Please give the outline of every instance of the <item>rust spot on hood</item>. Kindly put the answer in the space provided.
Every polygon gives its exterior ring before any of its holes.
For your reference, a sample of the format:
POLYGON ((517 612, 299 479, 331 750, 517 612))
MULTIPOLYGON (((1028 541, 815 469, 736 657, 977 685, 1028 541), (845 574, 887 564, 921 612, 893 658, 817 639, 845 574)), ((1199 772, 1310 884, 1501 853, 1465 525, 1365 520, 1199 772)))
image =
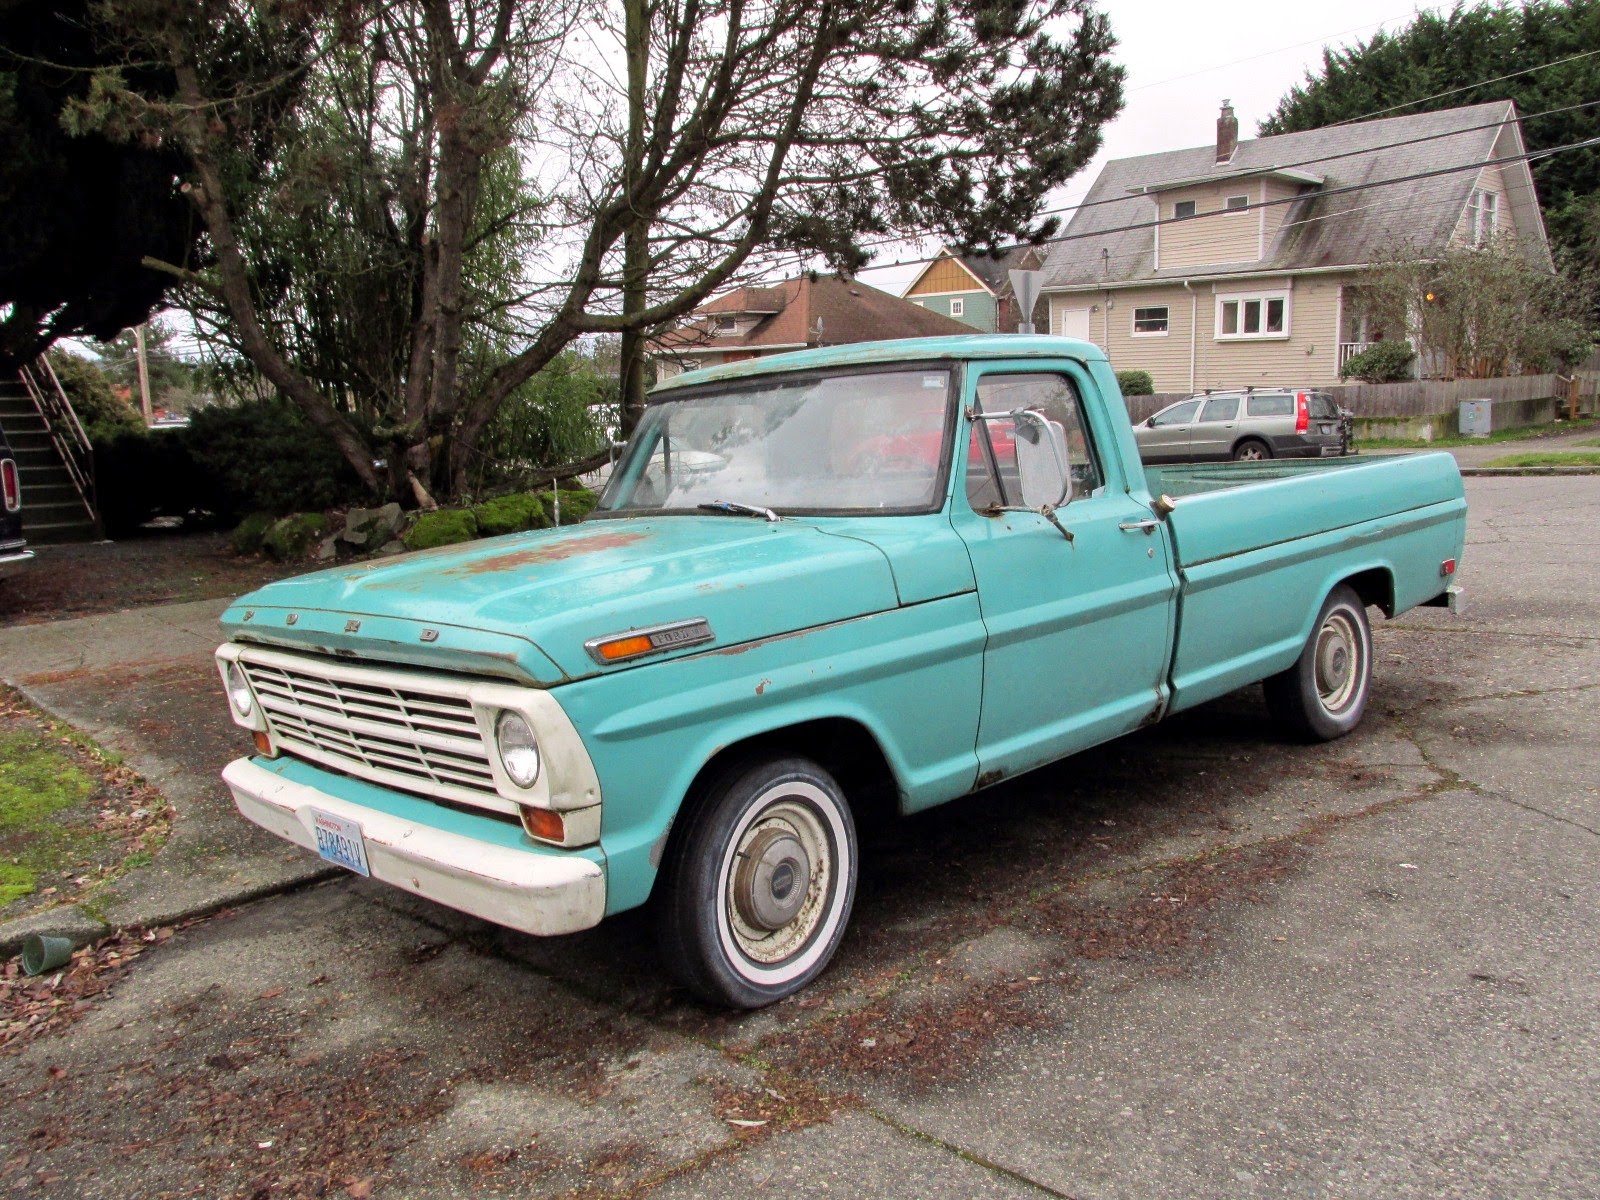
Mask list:
POLYGON ((462 576, 488 574, 563 560, 605 550, 619 548, 644 540, 647 535, 642 533, 606 532, 544 545, 509 551, 444 569, 440 574, 462 576))

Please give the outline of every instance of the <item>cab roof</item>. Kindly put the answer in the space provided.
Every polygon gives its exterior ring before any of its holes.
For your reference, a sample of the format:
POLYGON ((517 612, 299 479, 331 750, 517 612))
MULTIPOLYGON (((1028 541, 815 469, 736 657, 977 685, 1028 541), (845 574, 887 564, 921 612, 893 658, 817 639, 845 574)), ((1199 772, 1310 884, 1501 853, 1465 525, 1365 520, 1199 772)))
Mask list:
POLYGON ((984 334, 914 338, 849 344, 767 356, 685 372, 660 383, 653 389, 652 395, 683 388, 778 373, 825 368, 844 368, 900 362, 924 363, 933 360, 1072 358, 1084 362, 1106 362, 1105 352, 1092 343, 1070 338, 1042 335, 984 334))

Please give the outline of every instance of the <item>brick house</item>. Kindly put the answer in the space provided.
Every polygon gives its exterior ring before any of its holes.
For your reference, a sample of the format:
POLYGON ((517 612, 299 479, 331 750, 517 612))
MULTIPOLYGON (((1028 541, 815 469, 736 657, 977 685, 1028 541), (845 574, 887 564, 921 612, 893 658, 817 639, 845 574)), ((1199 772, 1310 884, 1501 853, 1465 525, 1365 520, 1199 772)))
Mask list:
POLYGON ((650 346, 662 378, 692 369, 805 348, 886 339, 972 333, 970 326, 860 282, 834 276, 806 275, 767 286, 738 288, 698 308, 688 322, 657 337, 650 346))
POLYGON ((1238 142, 1233 109, 1224 104, 1214 145, 1114 160, 1105 166, 1046 261, 1042 290, 1049 302, 1051 332, 1096 341, 1119 369, 1147 369, 1159 393, 1252 385, 1316 386, 1338 383, 1341 363, 1370 344, 1371 334, 1352 301, 1352 287, 1374 261, 1403 243, 1421 251, 1511 234, 1548 264, 1549 250, 1513 102, 1503 101, 1238 142))

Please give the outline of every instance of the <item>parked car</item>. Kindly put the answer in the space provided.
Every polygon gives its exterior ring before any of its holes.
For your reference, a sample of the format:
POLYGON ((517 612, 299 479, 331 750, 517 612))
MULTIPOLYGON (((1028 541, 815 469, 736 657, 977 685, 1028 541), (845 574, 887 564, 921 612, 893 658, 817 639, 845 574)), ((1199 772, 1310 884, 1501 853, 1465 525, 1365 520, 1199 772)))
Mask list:
POLYGON ((947 803, 1261 680, 1269 711, 1295 739, 1333 740, 1361 722, 1374 663, 1368 608, 1393 616, 1420 604, 1454 607, 1467 507, 1456 461, 1444 452, 1309 463, 1267 477, 1234 464, 1146 468, 1133 453, 1126 410, 1103 352, 1066 337, 971 336, 828 347, 684 373, 657 387, 593 514, 580 523, 274 582, 229 606, 217 662, 233 719, 255 743, 222 774, 243 816, 332 863, 521 932, 572 933, 650 901, 665 964, 692 990, 716 1004, 755 1008, 789 996, 823 971, 845 932, 858 879, 857 819, 947 803), (937 444, 926 454, 920 426, 882 472, 857 470, 861 446, 932 412, 937 444), (993 427, 1008 431, 1009 461, 994 451, 993 427))
POLYGON ((1328 393, 1301 389, 1272 388, 1219 391, 1191 397, 1166 407, 1135 427, 1135 439, 1144 462, 1269 459, 1276 457, 1327 457, 1349 453, 1349 429, 1341 410, 1328 393))
POLYGON ((22 502, 20 477, 15 458, 5 438, 4 432, 0 429, 0 581, 24 569, 33 557, 23 537, 21 508, 22 502))

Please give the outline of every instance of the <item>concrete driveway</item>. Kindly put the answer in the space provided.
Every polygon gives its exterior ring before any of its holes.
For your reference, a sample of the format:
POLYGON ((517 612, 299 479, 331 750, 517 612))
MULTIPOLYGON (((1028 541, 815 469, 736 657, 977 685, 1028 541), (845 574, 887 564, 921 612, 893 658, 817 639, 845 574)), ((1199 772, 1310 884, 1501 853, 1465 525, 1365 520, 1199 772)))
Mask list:
MULTIPOLYGON (((1465 619, 1428 609, 1379 628, 1375 698, 1359 733, 1327 747, 1276 742, 1253 690, 871 837, 853 929, 830 973, 805 995, 752 1016, 709 1013, 666 986, 655 968, 648 922, 630 914, 585 935, 551 941, 523 938, 349 877, 295 889, 186 929, 143 956, 90 1016, 1 1060, 0 1185, 55 1196, 555 1195, 1005 1197, 1593 1197, 1600 1190, 1600 764, 1591 701, 1600 691, 1600 477, 1469 479, 1473 521, 1463 575, 1475 606, 1465 619)), ((103 697, 101 735, 142 745, 134 726, 103 697)), ((52 705, 90 710, 95 686, 56 683, 52 705)), ((219 697, 207 738, 222 752, 228 728, 219 697)), ((220 797, 220 786, 197 776, 188 795, 220 797)))

